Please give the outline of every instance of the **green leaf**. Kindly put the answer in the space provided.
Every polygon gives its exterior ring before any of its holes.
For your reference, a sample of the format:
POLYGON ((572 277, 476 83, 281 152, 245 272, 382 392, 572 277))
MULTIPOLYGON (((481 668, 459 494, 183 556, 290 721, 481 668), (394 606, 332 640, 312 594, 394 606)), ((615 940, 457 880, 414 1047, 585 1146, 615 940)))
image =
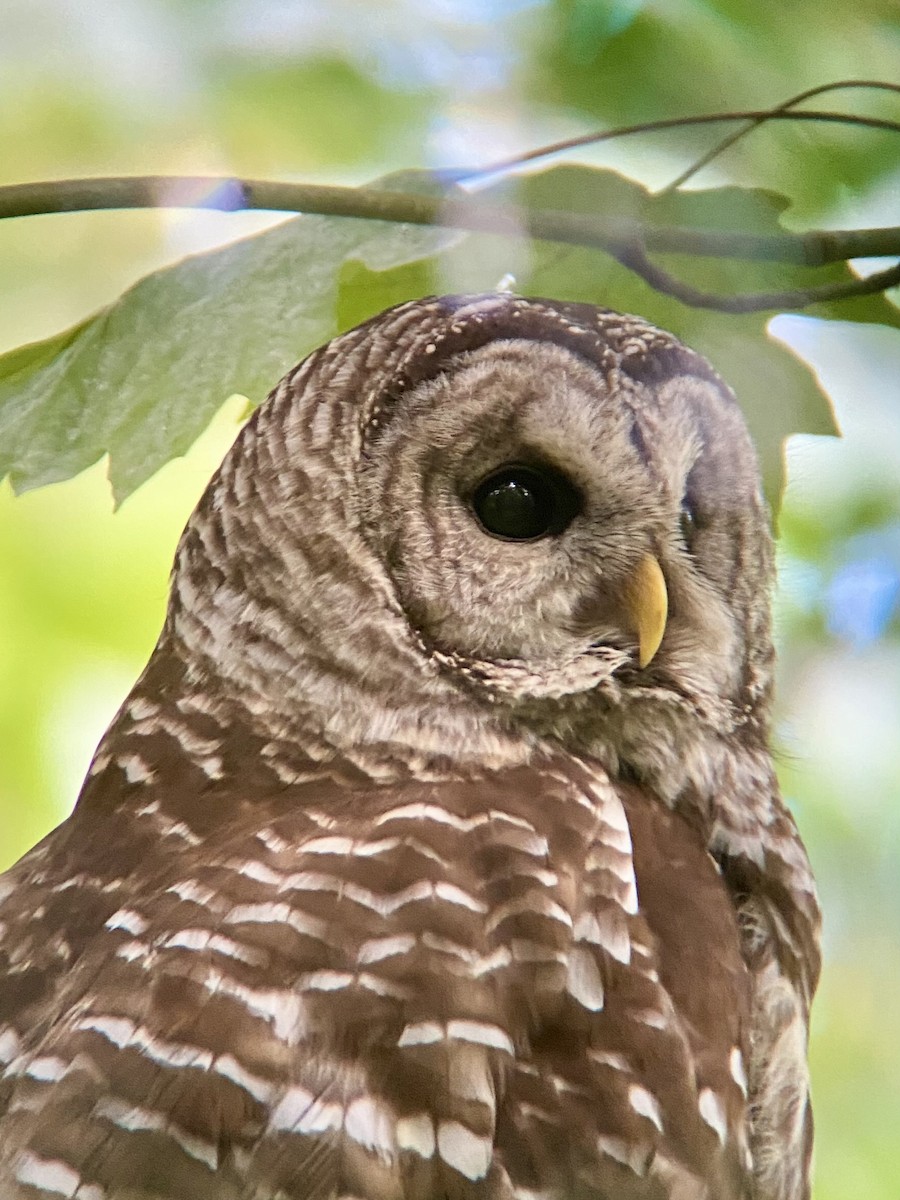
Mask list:
POLYGON ((349 256, 381 268, 425 257, 457 236, 449 231, 346 219, 304 216, 211 252, 195 256, 143 278, 113 304, 67 332, 0 357, 0 481, 8 473, 17 492, 71 477, 108 452, 110 481, 119 502, 171 458, 185 452, 229 395, 240 392, 258 404, 288 367, 337 332, 336 305, 339 267, 349 256))

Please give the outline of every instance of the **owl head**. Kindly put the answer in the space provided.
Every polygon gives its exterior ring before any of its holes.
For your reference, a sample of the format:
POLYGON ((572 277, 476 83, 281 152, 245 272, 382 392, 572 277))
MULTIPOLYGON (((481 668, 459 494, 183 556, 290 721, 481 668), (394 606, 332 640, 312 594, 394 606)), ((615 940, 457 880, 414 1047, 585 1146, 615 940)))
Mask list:
POLYGON ((398 306, 327 344, 285 377, 240 435, 185 531, 177 557, 167 631, 195 684, 211 679, 279 729, 313 730, 324 745, 388 744, 450 754, 552 738, 626 762, 664 753, 676 757, 682 731, 765 739, 771 676, 769 611, 772 541, 754 450, 734 396, 703 358, 638 318, 588 306, 499 295, 438 297, 398 306))

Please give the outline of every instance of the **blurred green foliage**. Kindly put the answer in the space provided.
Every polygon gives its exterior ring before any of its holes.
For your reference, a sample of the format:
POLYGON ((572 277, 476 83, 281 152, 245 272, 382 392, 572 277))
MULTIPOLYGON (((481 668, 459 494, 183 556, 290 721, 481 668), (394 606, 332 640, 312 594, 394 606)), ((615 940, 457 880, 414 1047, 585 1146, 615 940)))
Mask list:
MULTIPOLYGON (((900 19, 895 0, 805 0, 769 7, 747 0, 417 0, 314 0, 293 4, 224 0, 5 0, 0 54, 0 182, 101 173, 210 172, 356 182, 404 167, 486 161, 599 126, 725 107, 769 105, 804 87, 846 77, 900 78, 900 19)), ((845 439, 794 438, 781 531, 779 755, 784 789, 794 805, 819 876, 826 917, 826 974, 815 1013, 812 1052, 817 1119, 817 1200, 893 1200, 900 1189, 895 1143, 900 1121, 900 872, 900 417, 897 412, 900 353, 896 331, 784 316, 774 330, 814 367, 836 406, 845 439)), ((244 402, 233 398, 185 459, 169 464, 113 514, 102 462, 74 480, 16 498, 0 487, 0 868, 13 860, 69 810, 96 741, 146 659, 163 617, 168 567, 180 527, 237 427, 244 402)), ((0 222, 0 350, 55 334, 111 300, 146 272, 266 225, 261 215, 129 211, 0 222)), ((695 181, 706 186, 729 181, 777 189, 791 198, 794 225, 897 224, 898 150, 888 133, 781 124, 754 133, 695 181)), ((485 274, 540 280, 540 266, 517 244, 473 238, 437 272, 417 266, 377 279, 386 304, 413 288, 480 286, 485 274)), ((671 178, 717 135, 696 130, 613 144, 582 155, 657 186, 671 178)), ((382 263, 349 261, 334 286, 335 324, 352 322, 382 263)), ((822 105, 896 117, 896 103, 874 94, 842 93, 822 105)), ((695 313, 697 344, 716 337, 695 313)), ((296 270, 296 293, 319 286, 296 270)), ((200 358, 188 368, 203 388, 200 358)))

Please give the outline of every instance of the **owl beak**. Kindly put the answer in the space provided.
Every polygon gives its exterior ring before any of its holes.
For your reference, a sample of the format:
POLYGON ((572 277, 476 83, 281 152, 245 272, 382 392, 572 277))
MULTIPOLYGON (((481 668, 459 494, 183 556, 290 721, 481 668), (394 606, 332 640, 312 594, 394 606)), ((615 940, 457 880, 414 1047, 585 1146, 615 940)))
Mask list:
POLYGON ((666 627, 668 611, 668 594, 664 576, 658 561, 653 555, 647 554, 640 561, 627 582, 624 591, 624 608, 631 625, 631 631, 637 635, 639 653, 638 657, 640 668, 646 667, 654 657, 661 643, 666 627))

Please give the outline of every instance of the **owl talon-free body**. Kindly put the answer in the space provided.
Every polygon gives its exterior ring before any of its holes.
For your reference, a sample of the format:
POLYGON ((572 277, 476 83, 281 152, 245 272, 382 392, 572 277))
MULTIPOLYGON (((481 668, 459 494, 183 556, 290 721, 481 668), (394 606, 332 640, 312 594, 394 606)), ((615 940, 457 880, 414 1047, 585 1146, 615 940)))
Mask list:
POLYGON ((818 903, 803 845, 779 794, 768 744, 773 665, 769 620, 772 542, 753 449, 734 397, 704 359, 640 319, 588 306, 499 295, 414 300, 338 337, 289 373, 242 431, 188 523, 177 552, 166 623, 149 664, 100 744, 73 815, 0 879, 0 1197, 4 1200, 513 1200, 805 1200, 811 1139, 805 1037, 818 971, 818 903))

